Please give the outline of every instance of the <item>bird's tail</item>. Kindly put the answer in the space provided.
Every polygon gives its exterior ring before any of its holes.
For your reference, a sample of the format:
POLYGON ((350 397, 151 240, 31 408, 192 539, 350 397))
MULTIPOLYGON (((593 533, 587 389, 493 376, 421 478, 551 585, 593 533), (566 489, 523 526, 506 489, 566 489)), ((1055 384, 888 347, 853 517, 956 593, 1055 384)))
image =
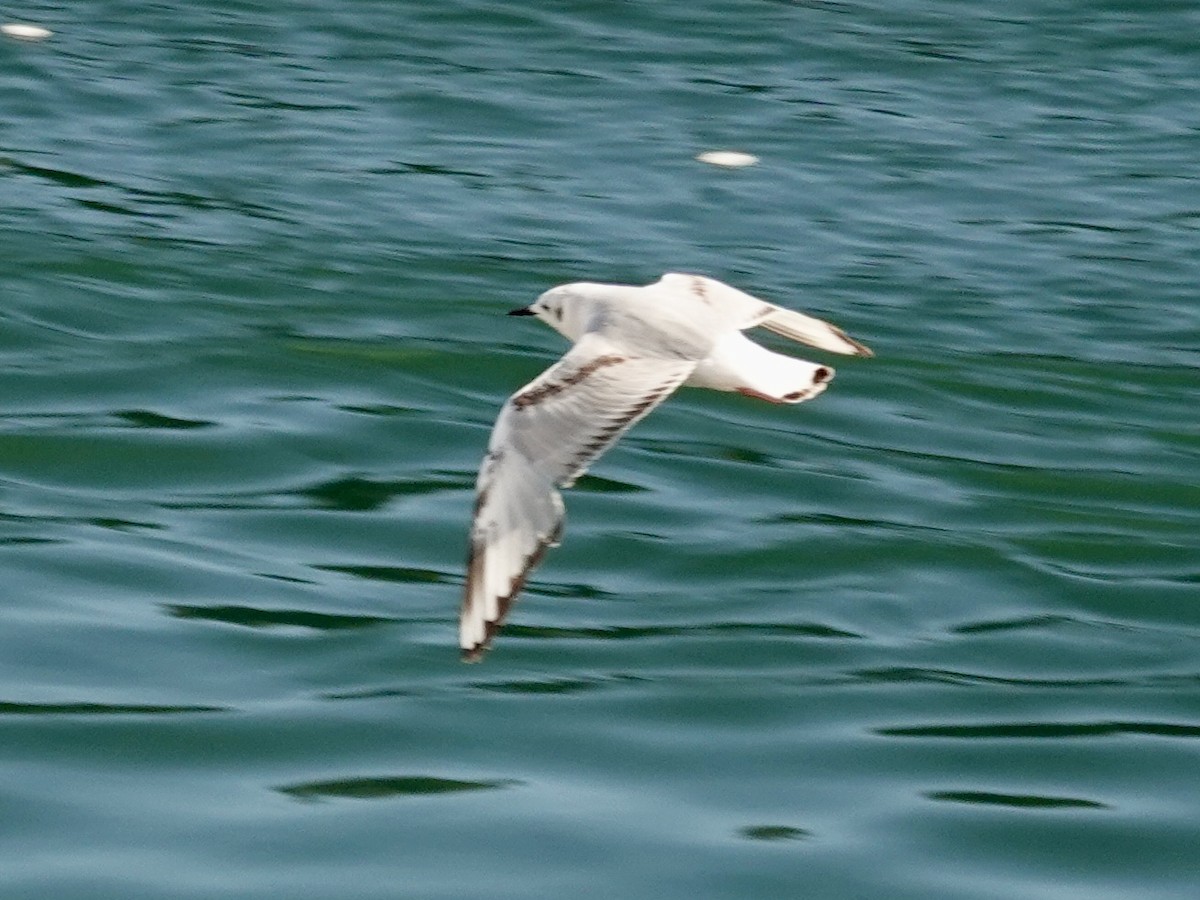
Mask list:
POLYGON ((769 351, 738 333, 719 341, 708 358, 699 364, 687 383, 696 386, 739 392, 745 395, 777 403, 796 403, 811 399, 823 392, 834 375, 833 368, 769 351))

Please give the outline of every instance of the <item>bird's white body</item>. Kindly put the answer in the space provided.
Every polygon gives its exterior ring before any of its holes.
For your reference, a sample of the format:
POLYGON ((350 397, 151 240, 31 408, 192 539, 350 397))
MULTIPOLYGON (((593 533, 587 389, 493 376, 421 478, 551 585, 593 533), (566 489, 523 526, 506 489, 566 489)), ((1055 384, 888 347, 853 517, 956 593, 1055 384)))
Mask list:
POLYGON ((627 430, 682 384, 734 392, 779 403, 798 403, 820 394, 834 375, 831 368, 771 352, 745 337, 741 331, 758 326, 831 352, 868 356, 870 351, 828 323, 757 299, 711 278, 670 273, 646 287, 582 283, 564 285, 544 292, 532 306, 512 313, 537 316, 575 344, 561 360, 509 399, 499 415, 479 477, 460 627, 460 644, 465 659, 480 658, 533 567, 561 535, 564 508, 557 488, 568 487, 627 430))

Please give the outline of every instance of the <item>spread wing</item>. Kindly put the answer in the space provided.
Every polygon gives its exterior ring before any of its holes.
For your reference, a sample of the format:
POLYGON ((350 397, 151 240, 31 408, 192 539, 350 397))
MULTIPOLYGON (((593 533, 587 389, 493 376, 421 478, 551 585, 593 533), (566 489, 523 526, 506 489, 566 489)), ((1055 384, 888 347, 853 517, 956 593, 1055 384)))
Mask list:
POLYGON ((754 323, 784 337, 828 351, 844 354, 870 357, 874 354, 868 347, 850 337, 838 327, 819 319, 795 311, 771 304, 764 304, 771 309, 762 319, 754 323))
POLYGON ((675 390, 697 365, 691 360, 646 358, 627 355, 599 334, 585 335, 560 361, 508 399, 498 417, 478 479, 474 519, 471 531, 465 589, 460 619, 460 642, 464 660, 475 661, 482 656, 532 569, 537 565, 547 548, 556 545, 562 532, 564 510, 558 487, 568 487, 620 436, 675 390))
POLYGON ((762 327, 789 339, 832 352, 869 357, 874 355, 870 349, 846 335, 841 329, 827 322, 762 300, 714 279, 703 276, 671 273, 664 276, 657 284, 671 289, 688 291, 705 302, 732 316, 740 330, 762 327))

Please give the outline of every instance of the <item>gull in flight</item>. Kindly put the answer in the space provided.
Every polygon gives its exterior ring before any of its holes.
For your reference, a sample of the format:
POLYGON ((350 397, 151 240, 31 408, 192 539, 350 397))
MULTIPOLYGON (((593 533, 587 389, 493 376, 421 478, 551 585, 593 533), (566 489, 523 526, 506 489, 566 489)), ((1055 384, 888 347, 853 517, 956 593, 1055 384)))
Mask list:
POLYGON ((834 374, 832 368, 771 352, 742 335, 744 330, 760 326, 787 338, 835 353, 871 357, 871 351, 829 323, 764 301, 715 280, 698 275, 670 274, 645 287, 591 283, 566 284, 543 293, 532 305, 512 310, 509 315, 538 317, 574 344, 556 364, 511 396, 500 411, 479 473, 460 622, 460 645, 464 661, 478 661, 488 647, 533 568, 561 537, 565 510, 558 489, 570 487, 603 452, 682 384, 734 392, 775 403, 799 403, 823 393, 834 374))

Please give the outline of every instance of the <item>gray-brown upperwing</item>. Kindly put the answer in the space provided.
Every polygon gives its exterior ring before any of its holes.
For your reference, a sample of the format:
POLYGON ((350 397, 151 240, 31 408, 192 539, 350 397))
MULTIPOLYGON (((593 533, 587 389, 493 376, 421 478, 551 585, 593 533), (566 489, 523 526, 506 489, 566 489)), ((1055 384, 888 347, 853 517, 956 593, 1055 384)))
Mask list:
POLYGON ((873 356, 872 351, 836 326, 817 318, 761 300, 736 288, 704 276, 667 273, 656 283, 647 287, 682 293, 690 292, 736 321, 736 328, 743 330, 758 326, 792 340, 835 353, 868 357, 873 356))
POLYGON ((564 510, 558 488, 571 486, 593 461, 686 380, 696 364, 695 360, 633 356, 597 333, 586 334, 560 361, 508 399, 498 416, 478 479, 474 518, 471 530, 465 590, 460 619, 460 644, 464 659, 476 660, 484 653, 528 576, 548 547, 556 545, 561 534, 564 510))

